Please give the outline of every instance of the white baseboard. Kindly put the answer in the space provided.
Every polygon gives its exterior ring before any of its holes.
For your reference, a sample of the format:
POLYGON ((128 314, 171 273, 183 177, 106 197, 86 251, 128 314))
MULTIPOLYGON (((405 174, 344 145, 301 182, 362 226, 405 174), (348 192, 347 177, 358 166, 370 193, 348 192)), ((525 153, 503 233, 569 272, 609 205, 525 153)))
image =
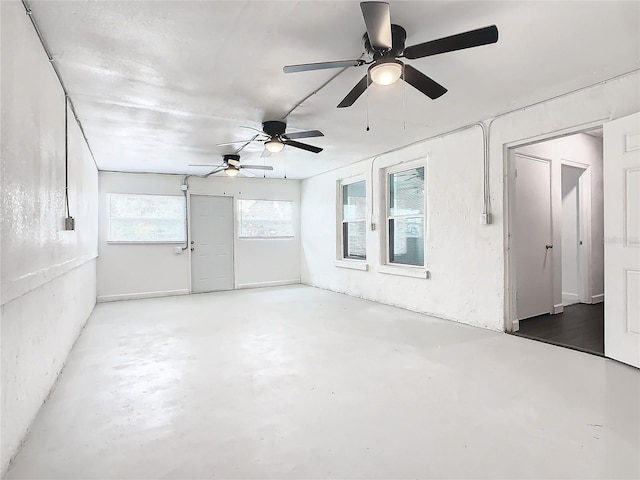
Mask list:
POLYGON ((573 304, 578 303, 580 302, 578 294, 562 292, 562 301, 564 306, 572 305, 573 304))
POLYGON ((237 284, 236 288, 238 289, 257 288, 279 286, 289 285, 296 284, 301 284, 300 278, 296 279, 292 279, 275 281, 259 282, 249 283, 237 284))
POLYGON ((552 314, 557 314, 562 313, 564 309, 564 305, 562 304, 558 304, 553 306, 553 310, 552 314))
POLYGON ((103 295, 97 297, 97 302, 100 303, 118 301, 139 299, 172 296, 183 295, 187 295, 190 293, 188 289, 182 289, 178 290, 159 291, 149 292, 145 292, 130 294, 103 295))
POLYGON ((596 295, 593 295, 591 299, 591 303, 596 304, 594 303, 599 303, 604 302, 604 293, 596 295))

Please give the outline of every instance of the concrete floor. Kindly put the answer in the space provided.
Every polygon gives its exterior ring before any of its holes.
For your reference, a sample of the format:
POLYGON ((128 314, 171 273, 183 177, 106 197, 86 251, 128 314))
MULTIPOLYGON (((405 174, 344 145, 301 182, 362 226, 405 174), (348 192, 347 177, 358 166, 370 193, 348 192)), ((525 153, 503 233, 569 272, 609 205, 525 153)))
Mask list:
POLYGON ((526 339, 430 318, 419 314, 304 286, 283 287, 134 301, 98 305, 74 349, 52 395, 39 414, 24 445, 7 474, 7 478, 86 479, 305 478, 638 478, 640 474, 640 371, 614 361, 526 339))

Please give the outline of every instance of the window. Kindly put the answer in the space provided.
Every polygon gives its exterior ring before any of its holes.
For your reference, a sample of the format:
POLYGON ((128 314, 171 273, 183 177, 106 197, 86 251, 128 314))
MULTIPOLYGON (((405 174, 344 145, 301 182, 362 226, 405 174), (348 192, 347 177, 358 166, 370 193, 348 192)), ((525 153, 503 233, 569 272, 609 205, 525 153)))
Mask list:
POLYGON ((388 207, 387 211, 388 227, 388 263, 397 264, 424 266, 424 226, 425 222, 424 209, 424 166, 388 174, 388 207))
POLYGON ((366 186, 365 181, 359 181, 353 183, 341 185, 342 209, 342 228, 341 232, 342 240, 342 258, 349 259, 366 260, 366 186))
POLYGON ((239 200, 238 204, 240 228, 239 229, 239 237, 252 238, 273 238, 294 237, 293 220, 293 202, 287 201, 245 200, 239 200))
POLYGON ((186 209, 184 196, 144 195, 110 193, 108 197, 109 219, 108 242, 155 242, 162 243, 185 242, 185 229, 186 209))

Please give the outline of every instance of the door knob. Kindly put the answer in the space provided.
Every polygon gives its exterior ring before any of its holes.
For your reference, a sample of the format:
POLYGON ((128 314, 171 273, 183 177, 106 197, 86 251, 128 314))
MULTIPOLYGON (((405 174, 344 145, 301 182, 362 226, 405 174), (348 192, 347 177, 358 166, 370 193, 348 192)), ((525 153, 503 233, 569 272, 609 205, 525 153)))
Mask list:
POLYGON ((552 249, 553 247, 553 245, 552 244, 548 244, 544 247, 547 249, 552 249))

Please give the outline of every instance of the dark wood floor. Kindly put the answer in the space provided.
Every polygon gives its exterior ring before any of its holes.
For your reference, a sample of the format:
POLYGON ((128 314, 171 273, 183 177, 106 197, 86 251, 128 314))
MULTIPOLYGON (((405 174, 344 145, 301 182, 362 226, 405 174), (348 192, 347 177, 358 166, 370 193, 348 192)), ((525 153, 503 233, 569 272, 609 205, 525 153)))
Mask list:
POLYGON ((596 304, 576 304, 565 307, 563 313, 554 315, 548 314, 519 321, 520 330, 515 335, 566 347, 598 355, 604 356, 604 303, 596 304))

